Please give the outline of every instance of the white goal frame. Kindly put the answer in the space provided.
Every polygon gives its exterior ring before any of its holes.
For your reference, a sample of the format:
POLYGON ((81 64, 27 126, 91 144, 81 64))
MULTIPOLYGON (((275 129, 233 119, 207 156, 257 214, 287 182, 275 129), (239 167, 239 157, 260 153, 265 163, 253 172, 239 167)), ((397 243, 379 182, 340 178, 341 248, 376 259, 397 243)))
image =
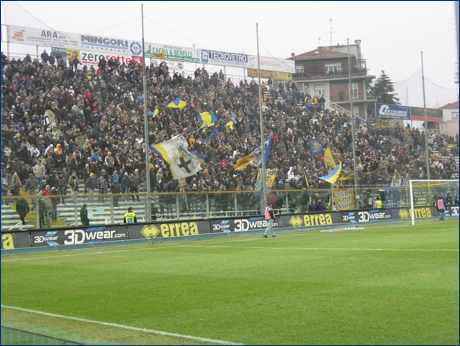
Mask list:
POLYGON ((413 183, 421 182, 428 183, 435 183, 433 184, 439 183, 437 184, 444 182, 448 183, 451 182, 455 182, 459 183, 459 179, 439 179, 435 180, 431 179, 419 179, 415 180, 409 180, 410 198, 410 208, 411 212, 412 226, 416 225, 415 224, 414 200, 413 197, 413 183))

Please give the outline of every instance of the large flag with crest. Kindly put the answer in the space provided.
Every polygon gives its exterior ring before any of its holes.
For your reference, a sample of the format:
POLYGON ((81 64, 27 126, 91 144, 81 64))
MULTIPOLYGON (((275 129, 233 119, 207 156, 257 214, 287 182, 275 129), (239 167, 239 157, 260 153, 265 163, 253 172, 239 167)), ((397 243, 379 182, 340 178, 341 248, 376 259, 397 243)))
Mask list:
POLYGON ((164 161, 168 163, 171 172, 175 180, 176 179, 185 178, 194 175, 201 170, 201 166, 197 157, 188 151, 188 143, 182 135, 178 135, 162 143, 151 145, 150 149, 154 151, 157 155, 161 156, 164 161))

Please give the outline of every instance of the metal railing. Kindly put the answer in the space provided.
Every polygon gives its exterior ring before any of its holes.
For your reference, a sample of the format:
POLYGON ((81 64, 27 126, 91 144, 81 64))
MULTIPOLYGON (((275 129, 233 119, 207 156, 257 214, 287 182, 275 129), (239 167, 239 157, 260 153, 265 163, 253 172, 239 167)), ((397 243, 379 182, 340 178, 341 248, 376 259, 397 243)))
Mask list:
MULTIPOLYGON (((51 228, 81 225, 80 214, 82 206, 86 204, 91 225, 123 224, 123 216, 132 206, 139 222, 145 222, 149 212, 153 222, 161 220, 198 219, 235 217, 242 216, 261 216, 266 204, 261 202, 260 197, 255 196, 254 191, 246 190, 244 191, 215 191, 171 193, 151 193, 151 199, 147 201, 145 192, 136 194, 83 194, 39 196, 3 196, 2 203, 7 202, 2 207, 2 231, 22 229, 51 228), (16 205, 19 198, 25 199, 29 205, 30 212, 25 217, 26 225, 22 225, 20 218, 16 211, 16 205), (153 214, 152 205, 157 209, 153 214), (41 207, 45 205, 46 211, 41 207)), ((322 198, 327 210, 338 210, 337 205, 333 201, 337 188, 325 189, 293 190, 273 190, 268 193, 268 201, 275 204, 275 210, 280 214, 306 212, 308 205, 312 199, 322 198)), ((408 186, 392 187, 388 184, 377 186, 358 186, 356 201, 351 200, 359 209, 372 208, 374 199, 380 196, 386 207, 398 207, 410 205, 408 186)), ((415 193, 421 205, 430 201, 432 196, 428 196, 428 190, 421 189, 415 193)), ((439 187, 441 193, 448 191, 454 196, 458 191, 458 185, 451 187, 439 187)))

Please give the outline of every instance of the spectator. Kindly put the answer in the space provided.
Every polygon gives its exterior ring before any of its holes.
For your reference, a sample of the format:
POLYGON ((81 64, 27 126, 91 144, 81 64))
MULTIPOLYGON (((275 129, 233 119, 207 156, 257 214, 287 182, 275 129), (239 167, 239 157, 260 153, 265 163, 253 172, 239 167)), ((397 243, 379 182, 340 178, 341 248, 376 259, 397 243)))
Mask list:
POLYGON ((47 50, 44 50, 41 55, 42 62, 46 65, 47 63, 48 65, 49 56, 47 52, 45 51, 47 50))
POLYGON ((25 198, 19 198, 16 203, 16 211, 21 221, 22 225, 26 225, 26 223, 25 218, 30 209, 29 210, 29 205, 25 198))

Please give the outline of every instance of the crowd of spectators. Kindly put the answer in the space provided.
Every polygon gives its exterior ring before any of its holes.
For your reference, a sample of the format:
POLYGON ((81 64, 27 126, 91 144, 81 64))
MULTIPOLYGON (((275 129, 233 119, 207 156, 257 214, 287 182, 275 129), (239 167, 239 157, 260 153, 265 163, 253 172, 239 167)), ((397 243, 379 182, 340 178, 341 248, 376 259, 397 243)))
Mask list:
MULTIPOLYGON (((66 64, 61 56, 46 61, 33 59, 28 55, 23 59, 10 59, 2 52, 2 176, 11 186, 15 172, 24 184, 32 173, 40 189, 47 185, 62 192, 70 183, 74 192, 109 192, 115 180, 122 192, 137 188, 145 191, 146 171, 145 159, 143 77, 142 66, 135 62, 120 64, 117 59, 100 60, 97 66, 84 66, 76 60, 66 64), (73 183, 72 176, 76 176, 77 186, 73 183)), ((238 159, 249 154, 260 145, 259 98, 258 84, 253 80, 234 83, 220 71, 209 74, 205 68, 198 68, 193 74, 186 77, 179 73, 169 71, 167 63, 163 62, 157 66, 153 63, 146 67, 148 126, 149 144, 159 143, 181 133, 187 139, 190 151, 197 151, 207 156, 200 172, 194 177, 187 178, 187 184, 178 184, 161 158, 150 152, 149 168, 151 191, 251 190, 256 182, 257 169, 250 166, 244 170, 234 171, 233 167, 238 159), (219 131, 218 136, 212 136, 214 128, 200 130, 196 115, 206 111, 215 113, 220 120, 215 124, 219 131), (184 109, 173 109, 166 106, 178 97, 188 104, 184 109)), ((324 107, 324 100, 315 100, 297 88, 294 83, 275 88, 270 80, 264 87, 263 116, 264 137, 274 132, 274 143, 267 168, 279 169, 275 187, 297 189, 305 187, 304 172, 307 177, 311 188, 326 188, 331 185, 318 178, 328 173, 321 157, 311 156, 308 139, 319 139, 325 148, 330 145, 337 161, 341 160, 345 171, 353 171, 352 139, 350 121, 345 115, 324 107)), ((359 185, 389 184, 396 172, 404 179, 427 179, 423 131, 408 126, 382 127, 380 126, 356 127, 355 140, 359 185)), ((459 170, 453 158, 443 159, 432 156, 430 160, 430 179, 449 179, 459 170)), ((449 145, 455 145, 454 153, 458 153, 458 137, 437 134, 429 139, 435 149, 445 155, 449 154, 449 145)), ((351 179, 342 181, 340 185, 353 184, 351 179)))

